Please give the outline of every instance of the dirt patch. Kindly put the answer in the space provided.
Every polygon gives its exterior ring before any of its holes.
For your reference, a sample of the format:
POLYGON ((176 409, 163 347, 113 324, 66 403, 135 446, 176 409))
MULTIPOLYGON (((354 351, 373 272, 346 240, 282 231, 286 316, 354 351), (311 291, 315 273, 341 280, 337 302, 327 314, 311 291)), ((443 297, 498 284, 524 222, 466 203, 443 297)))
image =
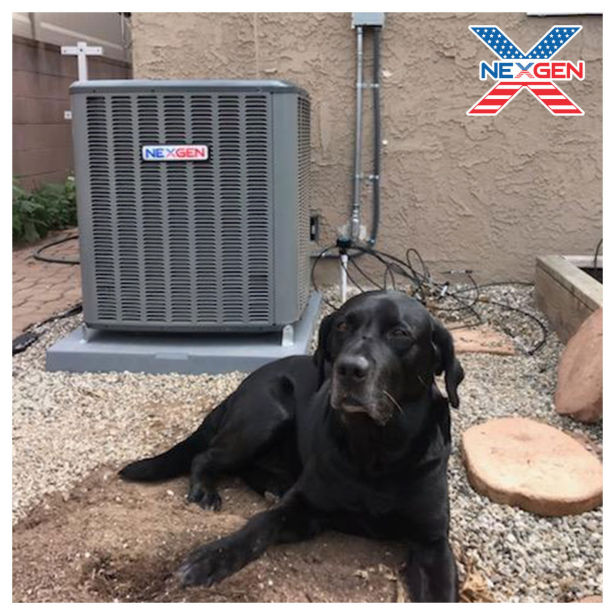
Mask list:
MULTIPOLYGON (((154 485, 126 483, 116 478, 114 469, 101 468, 75 488, 68 497, 53 495, 13 528, 13 601, 18 602, 140 602, 224 602, 313 601, 394 602, 407 600, 399 577, 405 552, 403 546, 329 532, 307 542, 273 547, 261 558, 213 588, 181 588, 173 575, 183 557, 197 545, 222 536, 240 527, 249 516, 267 507, 266 501, 237 481, 231 481, 222 487, 223 507, 220 513, 206 512, 184 500, 188 480, 182 479, 154 485)), ((474 571, 469 573, 465 600, 484 600, 489 597, 476 588, 483 584, 474 571)))

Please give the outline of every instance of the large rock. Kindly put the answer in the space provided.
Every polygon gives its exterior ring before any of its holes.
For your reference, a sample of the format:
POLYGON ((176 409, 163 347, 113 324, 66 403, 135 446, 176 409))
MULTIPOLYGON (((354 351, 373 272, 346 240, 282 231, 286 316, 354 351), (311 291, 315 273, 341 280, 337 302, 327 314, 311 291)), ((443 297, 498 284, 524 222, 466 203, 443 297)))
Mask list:
POLYGON ((495 502, 516 506, 541 515, 556 516, 581 513, 597 507, 602 501, 602 463, 574 439, 559 430, 545 424, 524 418, 501 418, 471 427, 462 435, 462 452, 470 483, 480 493, 485 495, 495 502))
POLYGON ((569 415, 577 420, 590 423, 598 421, 602 418, 603 401, 602 322, 602 308, 599 308, 585 320, 574 335, 569 341, 561 357, 558 369, 558 380, 555 395, 555 409, 560 414, 569 415))

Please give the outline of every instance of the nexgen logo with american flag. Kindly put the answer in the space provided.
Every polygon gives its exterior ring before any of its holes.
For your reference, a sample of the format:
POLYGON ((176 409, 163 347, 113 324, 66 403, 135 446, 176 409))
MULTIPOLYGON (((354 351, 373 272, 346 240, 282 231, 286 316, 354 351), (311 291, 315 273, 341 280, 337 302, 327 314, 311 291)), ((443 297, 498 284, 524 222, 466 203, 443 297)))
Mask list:
POLYGON ((585 79, 585 62, 555 61, 551 60, 583 27, 578 25, 558 25, 552 27, 528 52, 523 53, 515 43, 498 27, 493 25, 473 25, 468 28, 488 47, 498 56, 499 60, 491 63, 481 62, 479 69, 480 80, 493 79, 496 83, 476 104, 467 111, 467 115, 478 116, 496 116, 521 90, 526 89, 553 115, 576 116, 584 116, 583 110, 555 84, 553 80, 585 79))

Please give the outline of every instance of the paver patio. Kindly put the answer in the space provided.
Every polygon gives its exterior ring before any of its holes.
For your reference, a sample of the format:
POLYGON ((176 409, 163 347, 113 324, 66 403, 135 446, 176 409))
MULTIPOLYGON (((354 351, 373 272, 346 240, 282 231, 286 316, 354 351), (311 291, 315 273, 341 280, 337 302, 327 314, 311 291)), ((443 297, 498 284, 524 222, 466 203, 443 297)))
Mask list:
MULTIPOLYGON (((20 334, 28 325, 40 322, 53 315, 71 307, 81 301, 81 282, 80 267, 76 265, 68 265, 42 262, 34 259, 32 255, 35 250, 49 242, 71 235, 77 234, 77 229, 73 228, 50 234, 39 242, 13 251, 12 303, 13 311, 13 338, 20 334)), ((44 255, 63 258, 78 258, 78 241, 73 240, 46 250, 44 255)))

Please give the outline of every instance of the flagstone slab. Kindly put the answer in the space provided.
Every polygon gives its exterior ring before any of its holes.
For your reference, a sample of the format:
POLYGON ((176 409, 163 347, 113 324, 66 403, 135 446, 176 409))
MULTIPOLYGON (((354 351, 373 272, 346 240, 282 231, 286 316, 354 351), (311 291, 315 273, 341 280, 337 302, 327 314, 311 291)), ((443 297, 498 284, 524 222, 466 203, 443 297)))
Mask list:
POLYGON ((602 503, 602 463, 576 440, 563 432, 546 424, 520 417, 511 417, 491 420, 472 427, 464 432, 461 443, 462 453, 469 481, 475 490, 495 502, 515 506, 540 515, 557 516, 582 513, 594 509, 602 503))
POLYGON ((510 337, 503 333, 497 331, 486 325, 479 326, 481 327, 452 329, 451 334, 453 337, 456 353, 485 353, 503 355, 515 355, 515 347, 510 337))

